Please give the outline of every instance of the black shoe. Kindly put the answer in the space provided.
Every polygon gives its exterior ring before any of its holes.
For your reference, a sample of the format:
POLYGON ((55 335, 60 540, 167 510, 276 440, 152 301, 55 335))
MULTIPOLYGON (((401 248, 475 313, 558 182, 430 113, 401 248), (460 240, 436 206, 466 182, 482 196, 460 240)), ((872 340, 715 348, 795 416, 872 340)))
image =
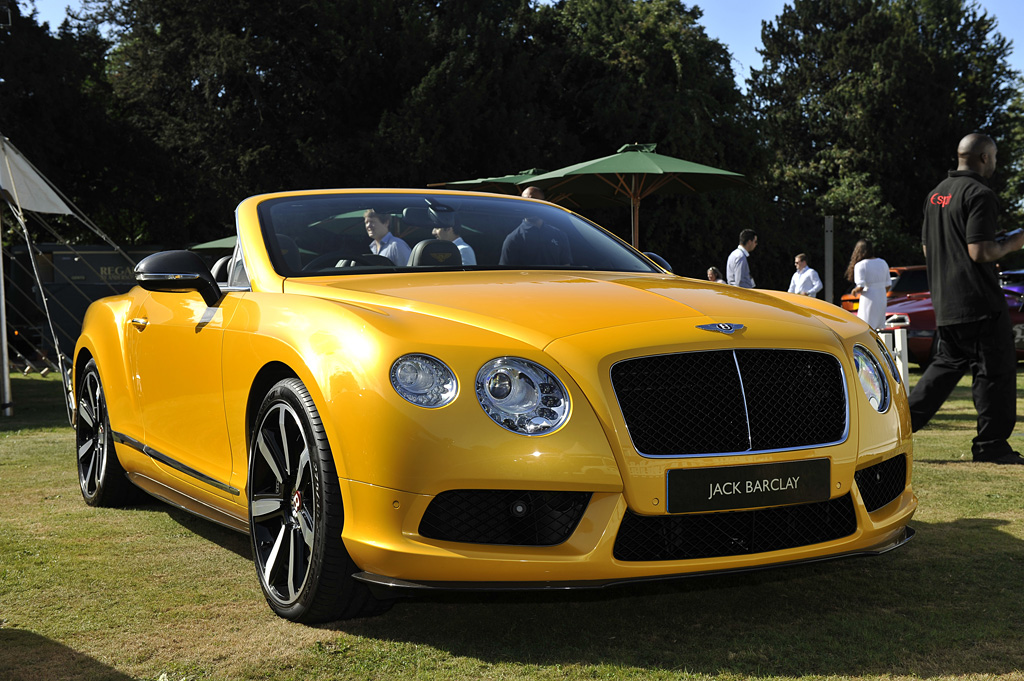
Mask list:
POLYGON ((1004 465, 1024 465, 1024 458, 1017 452, 1012 452, 987 462, 1004 465))

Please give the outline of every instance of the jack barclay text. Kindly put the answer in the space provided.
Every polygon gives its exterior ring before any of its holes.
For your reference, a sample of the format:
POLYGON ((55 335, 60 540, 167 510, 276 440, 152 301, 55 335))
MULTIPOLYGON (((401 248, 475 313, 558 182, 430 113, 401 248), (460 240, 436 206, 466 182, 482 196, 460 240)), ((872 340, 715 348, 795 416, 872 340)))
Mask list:
POLYGON ((773 491, 795 490, 799 488, 799 476, 784 477, 756 480, 720 482, 709 484, 709 500, 717 496, 723 496, 773 491))

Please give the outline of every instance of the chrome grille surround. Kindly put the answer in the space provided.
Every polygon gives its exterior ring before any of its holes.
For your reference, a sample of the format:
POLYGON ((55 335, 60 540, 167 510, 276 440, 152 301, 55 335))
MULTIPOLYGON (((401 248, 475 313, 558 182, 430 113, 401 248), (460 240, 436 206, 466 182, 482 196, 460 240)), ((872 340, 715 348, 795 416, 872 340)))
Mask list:
POLYGON ((850 417, 849 395, 842 365, 836 356, 822 351, 782 349, 728 349, 653 355, 617 361, 610 369, 611 382, 634 448, 641 456, 654 458, 720 456, 783 451, 837 445, 849 437, 850 417))

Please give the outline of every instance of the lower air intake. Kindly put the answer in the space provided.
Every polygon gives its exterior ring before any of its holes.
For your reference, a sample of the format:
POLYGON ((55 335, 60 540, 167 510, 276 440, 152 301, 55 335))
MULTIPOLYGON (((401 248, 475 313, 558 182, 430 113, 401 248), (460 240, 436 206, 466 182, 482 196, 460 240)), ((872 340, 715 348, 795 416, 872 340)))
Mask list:
POLYGON ((851 496, 847 495, 829 501, 752 510, 665 516, 641 516, 628 511, 621 525, 614 547, 614 558, 623 561, 668 561, 752 554, 810 545, 849 536, 858 528, 851 496))
POLYGON ((579 492, 501 490, 450 490, 437 495, 429 505, 421 521, 419 532, 424 537, 455 542, 527 546, 552 546, 564 542, 574 531, 590 500, 591 492, 579 492))

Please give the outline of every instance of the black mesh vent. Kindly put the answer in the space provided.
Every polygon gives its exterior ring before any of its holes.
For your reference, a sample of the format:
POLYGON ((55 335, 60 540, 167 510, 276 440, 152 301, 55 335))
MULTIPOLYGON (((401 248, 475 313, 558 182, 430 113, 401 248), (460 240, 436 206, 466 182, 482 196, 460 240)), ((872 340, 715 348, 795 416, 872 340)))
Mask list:
POLYGON ((822 352, 756 349, 672 354, 625 360, 614 365, 611 372, 613 386, 635 448, 644 455, 669 456, 692 454, 713 454, 807 447, 839 442, 845 434, 847 414, 843 372, 838 359, 822 352))
POLYGON ((419 532, 423 537, 458 542, 530 546, 549 546, 561 543, 571 535, 589 503, 591 493, 580 492, 495 490, 451 490, 437 495, 429 505, 421 521, 419 532))
POLYGON ((849 536, 857 529, 856 518, 851 498, 849 494, 830 501, 753 510, 650 517, 627 513, 620 527, 614 548, 614 558, 624 561, 640 561, 679 560, 752 554, 810 545, 849 536))
POLYGON ((904 490, 906 486, 907 472, 906 456, 901 454, 862 470, 856 471, 855 480, 866 508, 868 512, 872 512, 886 505, 898 497, 904 490))

